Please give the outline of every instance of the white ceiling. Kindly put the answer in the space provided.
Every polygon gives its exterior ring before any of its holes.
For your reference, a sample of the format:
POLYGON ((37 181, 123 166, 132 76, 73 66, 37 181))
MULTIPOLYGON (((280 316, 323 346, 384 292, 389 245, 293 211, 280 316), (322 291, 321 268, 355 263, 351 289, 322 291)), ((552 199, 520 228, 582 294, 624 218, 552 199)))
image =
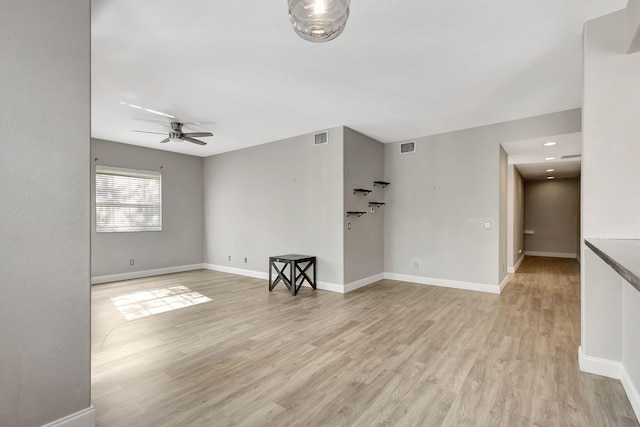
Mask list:
POLYGON ((341 125, 345 125, 381 141, 390 142, 570 109, 581 106, 581 35, 584 21, 624 8, 628 0, 485 0, 479 1, 353 0, 347 28, 336 40, 317 44, 302 40, 291 29, 285 0, 222 1, 182 0, 92 0, 92 137, 201 156, 206 156, 341 125), (163 135, 134 133, 132 129, 163 132, 163 117, 127 106, 123 102, 175 115, 181 121, 203 123, 185 127, 186 131, 213 131, 206 147, 185 143, 158 144, 163 135))
POLYGON ((580 175, 581 165, 581 158, 562 159, 563 156, 572 156, 581 153, 581 143, 582 133, 571 133, 573 134, 558 135, 550 137, 503 143, 502 146, 508 155, 508 163, 515 165, 525 180, 535 180, 546 179, 551 175, 555 179, 574 178, 580 175), (549 142, 557 142, 552 146, 544 146, 549 142), (554 172, 545 172, 549 169, 554 169, 554 172), (554 160, 545 160, 553 156, 554 160))

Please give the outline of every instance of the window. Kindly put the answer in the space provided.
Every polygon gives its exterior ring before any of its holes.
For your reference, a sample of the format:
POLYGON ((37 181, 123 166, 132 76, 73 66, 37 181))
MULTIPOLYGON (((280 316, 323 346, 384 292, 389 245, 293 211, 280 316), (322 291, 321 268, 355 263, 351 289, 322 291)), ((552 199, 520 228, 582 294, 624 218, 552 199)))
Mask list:
POLYGON ((157 172, 125 169, 102 166, 96 166, 96 232, 121 232, 158 231, 162 230, 161 183, 161 174, 157 172))

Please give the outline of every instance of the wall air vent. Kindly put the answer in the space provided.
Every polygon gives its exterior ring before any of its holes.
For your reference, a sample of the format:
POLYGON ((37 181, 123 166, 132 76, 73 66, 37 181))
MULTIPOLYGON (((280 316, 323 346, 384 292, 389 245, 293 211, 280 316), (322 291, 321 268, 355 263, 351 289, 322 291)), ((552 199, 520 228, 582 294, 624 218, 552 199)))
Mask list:
POLYGON ((315 133, 314 136, 314 146, 326 144, 328 144, 328 131, 324 131, 324 132, 315 133))
POLYGON ((400 146, 400 154, 404 154, 411 153, 415 152, 416 147, 415 146, 415 141, 410 141, 412 142, 401 143, 400 146))
POLYGON ((571 155, 565 155, 561 157, 561 160, 568 159, 580 158, 581 156, 581 154, 575 154, 571 155))

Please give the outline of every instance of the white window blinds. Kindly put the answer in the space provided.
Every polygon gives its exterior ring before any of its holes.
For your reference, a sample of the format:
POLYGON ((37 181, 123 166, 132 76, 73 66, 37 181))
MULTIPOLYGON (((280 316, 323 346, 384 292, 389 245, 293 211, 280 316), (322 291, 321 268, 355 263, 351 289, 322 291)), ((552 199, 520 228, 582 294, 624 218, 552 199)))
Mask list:
POLYGON ((96 232, 119 232, 158 231, 162 230, 161 181, 161 173, 150 171, 132 170, 102 166, 96 166, 96 232))

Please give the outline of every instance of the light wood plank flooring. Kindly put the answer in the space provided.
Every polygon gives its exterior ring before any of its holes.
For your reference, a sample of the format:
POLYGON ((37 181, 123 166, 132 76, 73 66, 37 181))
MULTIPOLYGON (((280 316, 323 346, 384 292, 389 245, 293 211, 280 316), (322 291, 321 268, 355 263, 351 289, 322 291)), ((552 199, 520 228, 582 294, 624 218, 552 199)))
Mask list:
POLYGON ((266 281, 204 270, 93 286, 92 291, 92 399, 100 426, 320 426, 372 426, 376 425, 423 426, 635 426, 639 425, 619 381, 578 372, 577 351, 580 339, 579 267, 574 260, 527 258, 501 296, 385 280, 345 295, 302 288, 297 297, 290 296, 282 285, 268 293, 266 281), (210 302, 127 321, 111 300, 125 294, 182 285, 209 298, 210 302))

